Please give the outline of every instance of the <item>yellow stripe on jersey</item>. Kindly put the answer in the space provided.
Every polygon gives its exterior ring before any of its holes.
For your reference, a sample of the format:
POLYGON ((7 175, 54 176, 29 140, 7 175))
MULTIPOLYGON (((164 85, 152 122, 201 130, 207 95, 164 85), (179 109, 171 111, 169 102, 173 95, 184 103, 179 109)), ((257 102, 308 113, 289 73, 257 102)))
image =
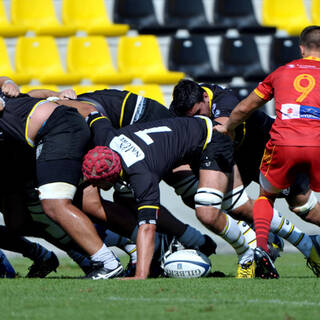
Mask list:
POLYGON ((255 87, 254 91, 261 99, 265 99, 265 95, 262 93, 256 88, 255 87))
POLYGON ((128 92, 124 99, 124 100, 121 107, 121 112, 119 125, 121 129, 122 125, 124 115, 125 105, 128 98, 131 93, 132 92, 128 92))
POLYGON ((27 117, 25 131, 25 138, 29 146, 34 147, 34 143, 29 139, 28 134, 28 129, 31 116, 40 103, 42 103, 47 100, 41 100, 35 104, 31 110, 27 117))
POLYGON ((211 119, 205 116, 198 115, 193 117, 200 118, 206 121, 207 131, 207 135, 205 143, 202 150, 206 150, 204 149, 208 146, 206 145, 211 142, 212 138, 213 127, 211 119))
POLYGON ((312 60, 319 61, 320 61, 320 58, 311 56, 309 56, 302 59, 312 60))
POLYGON ((150 205, 144 205, 146 206, 142 206, 138 208, 138 211, 144 209, 159 209, 159 206, 150 206, 152 205, 148 206, 150 205))
POLYGON ((89 123, 89 127, 91 127, 94 122, 101 119, 107 119, 109 122, 109 119, 105 116, 102 116, 98 117, 94 119, 89 123))

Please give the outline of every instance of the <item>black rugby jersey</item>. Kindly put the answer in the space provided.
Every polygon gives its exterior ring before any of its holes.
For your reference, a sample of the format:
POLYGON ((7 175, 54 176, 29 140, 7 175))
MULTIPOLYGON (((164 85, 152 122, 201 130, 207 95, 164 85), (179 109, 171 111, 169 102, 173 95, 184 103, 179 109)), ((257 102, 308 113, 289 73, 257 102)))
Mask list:
POLYGON ((1 98, 4 99, 5 107, 0 117, 0 128, 8 135, 12 138, 21 142, 30 144, 27 138, 26 134, 28 122, 28 117, 37 104, 45 99, 33 98, 26 94, 21 94, 17 97, 10 97, 6 96, 0 91, 1 98))
MULTIPOLYGON (((120 155, 123 167, 124 175, 124 179, 129 183, 133 190, 137 201, 139 205, 160 205, 159 185, 160 180, 174 168, 181 164, 193 162, 197 160, 205 165, 216 161, 217 157, 222 164, 225 153, 229 150, 232 154, 232 144, 230 138, 212 131, 212 122, 209 118, 203 117, 197 117, 193 118, 189 117, 182 117, 173 119, 166 119, 144 123, 139 123, 116 130, 110 130, 106 145, 110 147, 120 155), (224 149, 215 154, 212 152, 207 155, 205 151, 215 142, 216 137, 230 141, 229 145, 224 143, 224 149)), ((232 168, 233 163, 228 166, 232 168)), ((232 159, 232 155, 228 160, 232 159)))
MULTIPOLYGON (((235 161, 238 166, 244 185, 248 185, 252 181, 259 182, 259 167, 266 143, 269 139, 269 132, 274 121, 274 119, 269 116, 264 112, 260 110, 255 110, 247 120, 236 128, 235 133, 234 146, 235 148, 234 153, 235 161)), ((221 117, 229 117, 231 113, 239 101, 231 89, 223 89, 222 87, 212 84, 200 84, 203 89, 207 92, 212 109, 211 118, 214 119, 221 117)))
POLYGON ((220 117, 229 117, 232 111, 239 101, 237 97, 233 93, 231 89, 226 89, 214 84, 202 83, 200 85, 203 90, 205 90, 208 95, 209 99, 209 104, 211 108, 211 115, 213 119, 220 117))
POLYGON ((99 90, 92 92, 81 94, 77 97, 77 100, 93 104, 99 112, 107 116, 114 128, 120 128, 133 123, 144 121, 150 121, 158 119, 173 117, 172 113, 163 105, 152 99, 146 98, 128 91, 124 90, 123 91, 114 89, 105 89, 103 90, 99 90))

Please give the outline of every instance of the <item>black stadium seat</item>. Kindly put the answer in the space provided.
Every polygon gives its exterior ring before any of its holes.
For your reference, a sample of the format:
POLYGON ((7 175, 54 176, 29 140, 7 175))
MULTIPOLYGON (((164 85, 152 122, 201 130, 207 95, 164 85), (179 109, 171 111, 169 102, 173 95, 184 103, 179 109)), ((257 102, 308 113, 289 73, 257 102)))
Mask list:
POLYGON ((217 28, 210 24, 206 16, 203 1, 201 0, 165 0, 164 11, 164 24, 168 27, 172 27, 176 29, 187 29, 191 33, 218 34, 226 32, 226 28, 217 28))
POLYGON ((231 77, 222 77, 219 73, 215 72, 212 66, 207 45, 205 41, 205 37, 200 35, 193 35, 191 36, 182 38, 172 37, 169 48, 168 61, 168 65, 170 70, 182 71, 195 80, 201 82, 226 82, 231 80, 231 77))
POLYGON ((232 89, 233 93, 237 96, 239 100, 241 100, 245 98, 257 87, 258 83, 248 83, 244 85, 235 86, 231 86, 228 88, 232 89))
POLYGON ((295 36, 285 37, 281 38, 273 37, 270 45, 269 62, 269 71, 273 71, 280 66, 285 64, 293 60, 301 58, 301 55, 299 47, 299 37, 295 36))
POLYGON ((129 24, 131 29, 135 29, 141 34, 156 34, 154 35, 169 34, 175 32, 176 28, 170 28, 161 24, 157 18, 152 0, 114 0, 113 13, 113 21, 116 23, 120 23, 129 24))
POLYGON ((267 74, 263 69, 262 66, 258 50, 257 45, 253 36, 247 35, 242 35, 242 36, 234 38, 223 37, 221 43, 220 47, 219 60, 219 71, 224 74, 228 76, 235 77, 242 77, 246 81, 257 82, 263 80, 267 74))
MULTIPOLYGON (((229 86, 229 87, 237 97, 239 100, 240 101, 244 99, 257 87, 258 83, 245 83, 247 84, 236 86, 229 86)), ((266 105, 259 109, 267 113, 267 109, 266 105)))
POLYGON ((236 28, 241 33, 264 34, 272 34, 276 32, 276 28, 270 27, 264 27, 259 24, 256 18, 253 5, 251 0, 215 0, 213 8, 213 15, 214 25, 218 27, 219 26, 227 28, 236 28))

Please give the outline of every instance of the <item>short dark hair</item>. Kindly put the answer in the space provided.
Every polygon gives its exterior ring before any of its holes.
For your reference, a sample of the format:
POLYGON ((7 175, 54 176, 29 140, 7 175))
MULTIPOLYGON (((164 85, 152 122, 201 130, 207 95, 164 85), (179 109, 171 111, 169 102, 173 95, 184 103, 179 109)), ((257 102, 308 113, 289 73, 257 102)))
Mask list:
POLYGON ((186 79, 181 79, 178 83, 174 88, 173 93, 173 99, 170 105, 170 110, 175 114, 179 116, 183 116, 189 110, 197 103, 203 101, 203 95, 204 89, 202 89, 200 85, 194 81, 186 79))
POLYGON ((320 26, 314 25, 304 28, 300 35, 300 44, 308 49, 320 49, 320 26))

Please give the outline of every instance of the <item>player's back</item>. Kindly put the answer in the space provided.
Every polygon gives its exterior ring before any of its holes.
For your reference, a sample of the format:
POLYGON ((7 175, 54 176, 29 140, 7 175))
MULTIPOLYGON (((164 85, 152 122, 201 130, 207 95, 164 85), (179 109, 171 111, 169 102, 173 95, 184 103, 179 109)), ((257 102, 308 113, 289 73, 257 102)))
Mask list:
POLYGON ((320 82, 320 60, 315 58, 306 58, 293 61, 279 68, 269 75, 263 82, 258 85, 256 93, 262 93, 262 97, 268 100, 274 96, 276 109, 276 120, 270 132, 272 143, 280 145, 301 145, 320 146, 320 91, 317 89, 320 82))
POLYGON ((145 169, 156 174, 160 177, 167 172, 181 163, 186 163, 197 153, 201 153, 203 146, 211 140, 212 130, 212 124, 210 119, 196 118, 191 118, 180 118, 166 119, 142 123, 137 123, 120 129, 116 131, 116 137, 110 137, 107 144, 111 148, 119 153, 122 158, 126 173, 136 169, 137 166, 141 166, 145 169))
POLYGON ((106 115, 110 120, 114 128, 120 128, 133 123, 140 122, 152 121, 157 119, 161 119, 173 117, 170 111, 165 106, 154 100, 133 93, 125 90, 107 89, 81 94, 78 96, 77 100, 89 102, 94 105, 98 111, 106 115))
POLYGON ((25 137, 25 131, 27 119, 29 115, 33 109, 35 105, 43 99, 33 98, 26 94, 21 94, 17 97, 14 98, 6 96, 0 91, 1 97, 5 104, 4 110, 0 118, 0 127, 4 130, 6 134, 10 135, 12 138, 21 142, 26 142, 25 137))

